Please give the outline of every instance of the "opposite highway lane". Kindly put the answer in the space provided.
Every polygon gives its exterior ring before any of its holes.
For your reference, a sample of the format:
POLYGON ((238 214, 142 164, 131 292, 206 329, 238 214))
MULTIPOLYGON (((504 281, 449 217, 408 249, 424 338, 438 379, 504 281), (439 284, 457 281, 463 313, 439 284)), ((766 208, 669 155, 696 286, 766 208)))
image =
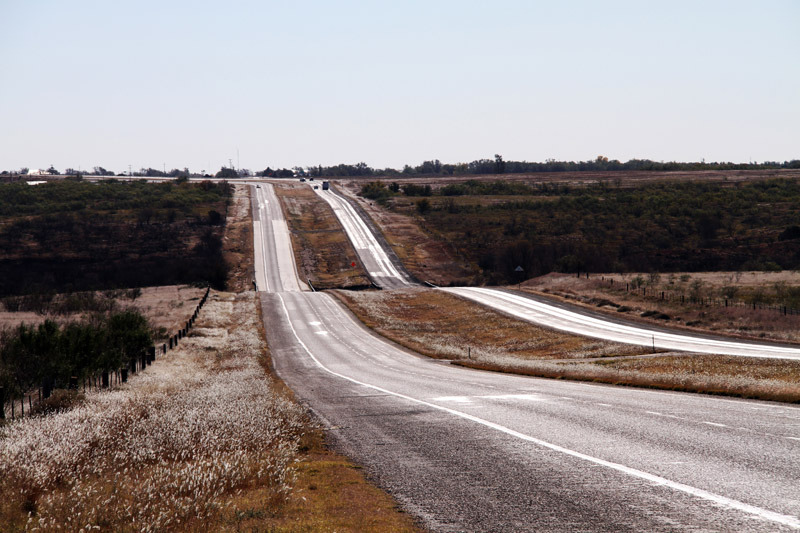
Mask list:
MULTIPOLYGON (((367 473, 431 529, 439 531, 559 531, 776 530, 800 528, 800 494, 796 485, 800 475, 800 409, 786 405, 556 381, 482 372, 447 365, 411 354, 372 334, 327 294, 296 291, 282 280, 261 296, 265 324, 276 371, 320 418, 339 447, 367 469, 367 473)), ((285 236, 274 239, 284 245, 272 247, 265 233, 261 238, 262 261, 255 266, 287 277, 288 271, 277 269, 281 254, 287 253, 285 236)))
POLYGON ((330 205, 343 227, 373 282, 378 286, 385 289, 406 288, 415 284, 400 263, 389 256, 393 254, 388 245, 384 247, 368 224, 368 220, 361 216, 350 202, 332 190, 325 190, 315 189, 316 193, 330 205))
POLYGON ((684 332, 674 331, 615 321, 559 307, 550 303, 546 303, 518 294, 501 290, 478 287, 459 287, 439 289, 474 301, 521 319, 572 333, 618 342, 648 346, 652 345, 656 348, 703 353, 763 358, 792 359, 800 360, 800 348, 763 343, 753 343, 694 335, 684 332))

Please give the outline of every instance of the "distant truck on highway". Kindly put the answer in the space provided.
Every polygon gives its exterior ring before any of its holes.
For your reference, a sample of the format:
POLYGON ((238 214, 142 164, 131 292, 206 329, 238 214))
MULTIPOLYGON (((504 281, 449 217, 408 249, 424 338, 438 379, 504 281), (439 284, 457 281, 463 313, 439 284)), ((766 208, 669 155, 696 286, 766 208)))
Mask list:
POLYGON ((323 181, 322 185, 322 189, 325 190, 329 190, 329 181, 323 181))

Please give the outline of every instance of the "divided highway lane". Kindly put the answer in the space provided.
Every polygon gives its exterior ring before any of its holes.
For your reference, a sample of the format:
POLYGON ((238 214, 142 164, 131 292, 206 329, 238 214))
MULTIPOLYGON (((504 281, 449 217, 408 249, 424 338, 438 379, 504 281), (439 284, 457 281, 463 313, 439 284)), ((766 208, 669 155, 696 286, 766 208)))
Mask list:
POLYGON ((251 187, 252 209, 253 216, 255 271, 257 290, 269 292, 300 291, 302 286, 298 281, 296 268, 289 230, 277 197, 271 184, 266 183, 251 187))
POLYGON ((337 443, 407 508, 434 531, 613 530, 659 531, 689 529, 736 531, 769 531, 800 528, 800 409, 785 405, 547 380, 474 371, 414 356, 373 335, 326 293, 262 294, 265 322, 276 371, 320 417, 337 443))
POLYGON ((344 198, 331 190, 314 189, 314 191, 330 205, 343 227, 373 282, 378 286, 386 289, 405 288, 416 284, 398 261, 390 258, 391 251, 385 249, 365 220, 361 217, 353 206, 344 198))
POLYGON ((265 224, 279 216, 279 205, 268 190, 255 193, 260 231, 256 238, 257 275, 261 281, 263 314, 275 369, 303 401, 316 412, 342 450, 359 463, 410 512, 436 531, 625 531, 663 531, 680 529, 770 531, 800 528, 800 496, 795 481, 800 478, 800 409, 782 405, 564 382, 474 371, 415 356, 375 336, 328 294, 297 291, 296 271, 285 263, 292 256, 286 224, 265 224))
POLYGON ((671 331, 598 318, 585 313, 573 311, 548 303, 544 303, 522 295, 501 290, 475 287, 440 288, 440 290, 463 297, 526 321, 572 333, 618 342, 656 347, 661 349, 762 358, 800 359, 800 348, 761 343, 752 343, 693 335, 675 330, 671 331))
MULTIPOLYGON (((680 351, 765 358, 788 359, 800 359, 800 348, 768 343, 755 343, 688 334, 677 330, 671 330, 600 317, 593 313, 583 312, 577 307, 570 309, 561 306, 499 289, 471 287, 439 288, 516 317, 539 325, 590 337, 619 342, 680 351)), ((384 264, 379 284, 385 288, 402 288, 410 285, 398 260, 387 255, 382 247, 363 244, 369 242, 376 242, 372 230, 359 213, 343 198, 327 191, 316 191, 333 206, 335 213, 344 226, 360 257, 365 264, 384 264)))

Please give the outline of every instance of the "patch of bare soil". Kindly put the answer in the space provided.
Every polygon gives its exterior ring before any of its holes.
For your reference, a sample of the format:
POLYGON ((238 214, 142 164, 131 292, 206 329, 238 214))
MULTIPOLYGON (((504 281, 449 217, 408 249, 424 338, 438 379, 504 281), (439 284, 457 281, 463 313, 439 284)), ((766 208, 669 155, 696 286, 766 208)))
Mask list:
POLYGON ((723 334, 741 338, 787 342, 800 342, 800 315, 782 311, 783 307, 777 299, 800 287, 800 272, 785 271, 781 272, 724 272, 649 274, 592 274, 588 277, 553 273, 528 280, 521 285, 523 291, 564 300, 577 305, 638 321, 702 332, 723 334))
POLYGON ((466 260, 460 257, 455 249, 447 243, 434 237, 423 221, 401 213, 391 211, 370 200, 357 196, 361 183, 350 180, 344 180, 337 183, 337 189, 358 202, 381 230, 387 241, 408 271, 421 280, 442 286, 467 284, 474 274, 468 266, 466 260))
POLYGON ((296 263, 304 279, 309 279, 316 289, 337 288, 357 288, 370 286, 370 281, 343 229, 330 206, 307 186, 286 183, 275 185, 275 192, 281 201, 291 234, 296 263))
POLYGON ((228 290, 234 292, 242 292, 253 288, 252 284, 254 277, 254 256, 250 194, 250 186, 241 184, 235 184, 231 204, 228 209, 225 230, 223 238, 223 255, 230 268, 228 278, 228 290))

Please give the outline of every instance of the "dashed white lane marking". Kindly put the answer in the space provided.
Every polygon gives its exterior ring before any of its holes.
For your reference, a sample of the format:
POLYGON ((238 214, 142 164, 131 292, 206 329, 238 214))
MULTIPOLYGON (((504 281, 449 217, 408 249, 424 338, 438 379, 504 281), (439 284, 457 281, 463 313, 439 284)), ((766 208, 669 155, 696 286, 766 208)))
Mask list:
POLYGON ((444 397, 432 398, 433 401, 450 402, 467 404, 468 403, 472 403, 472 399, 468 397, 464 396, 446 396, 444 397))
POLYGON ((318 321, 313 321, 308 323, 309 325, 316 326, 321 325, 322 323, 318 321))
POLYGON ((729 427, 729 426, 725 424, 712 422, 708 421, 701 421, 701 423, 717 427, 729 427))
POLYGON ((328 335, 329 332, 327 331, 316 331, 315 334, 320 335, 328 335))
POLYGON ((360 381, 329 369, 318 360, 299 336, 293 325, 281 293, 277 294, 282 304, 287 322, 298 343, 318 367, 329 374, 362 386, 454 415, 508 435, 569 456, 617 471, 652 483, 656 486, 664 486, 716 504, 796 529, 800 529, 800 519, 794 516, 782 514, 755 506, 698 488, 670 480, 663 477, 617 463, 598 458, 576 451, 530 436, 493 422, 456 410, 360 381))
POLYGON ((479 396, 482 398, 493 400, 511 400, 534 401, 546 401, 546 398, 539 395, 531 394, 506 394, 504 395, 495 395, 479 396))

